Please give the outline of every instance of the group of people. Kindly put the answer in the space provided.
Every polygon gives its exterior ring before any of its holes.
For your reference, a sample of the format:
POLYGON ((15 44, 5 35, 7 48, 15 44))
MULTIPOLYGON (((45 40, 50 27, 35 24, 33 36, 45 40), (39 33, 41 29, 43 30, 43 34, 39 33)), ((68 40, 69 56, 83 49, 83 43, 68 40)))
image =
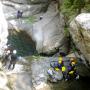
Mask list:
POLYGON ((4 52, 2 58, 2 62, 3 66, 8 66, 8 69, 14 69, 15 67, 15 65, 17 61, 17 54, 16 56, 17 51, 13 49, 10 45, 7 45, 4 50, 4 52))
POLYGON ((71 57, 69 58, 68 63, 65 65, 65 62, 68 62, 63 60, 64 57, 63 57, 63 55, 61 55, 58 57, 58 61, 53 62, 53 65, 51 61, 51 68, 47 72, 49 76, 49 78, 52 78, 54 81, 56 78, 55 79, 53 75, 54 75, 54 72, 56 72, 60 70, 62 73, 63 74, 63 78, 64 80, 67 81, 67 80, 71 80, 71 79, 79 79, 79 75, 76 68, 77 61, 75 57, 71 57), (53 68, 53 70, 51 68, 53 68), (51 72, 53 72, 51 73, 51 72), (53 74, 52 74, 53 73, 53 74))

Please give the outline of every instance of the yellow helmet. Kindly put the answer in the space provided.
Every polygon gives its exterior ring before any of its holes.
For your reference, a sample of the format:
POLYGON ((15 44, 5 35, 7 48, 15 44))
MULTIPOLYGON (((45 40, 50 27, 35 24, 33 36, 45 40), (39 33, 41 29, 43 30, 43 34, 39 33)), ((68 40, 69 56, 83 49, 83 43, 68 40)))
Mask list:
POLYGON ((59 68, 56 67, 55 70, 58 71, 59 71, 59 68))
POLYGON ((74 72, 75 71, 70 71, 69 74, 73 74, 74 72))
POLYGON ((72 57, 70 59, 72 65, 75 65, 76 63, 76 59, 72 57))
POLYGON ((61 56, 60 56, 58 60, 58 63, 62 63, 63 59, 61 56))
POLYGON ((62 72, 66 71, 66 67, 64 65, 62 68, 62 72))

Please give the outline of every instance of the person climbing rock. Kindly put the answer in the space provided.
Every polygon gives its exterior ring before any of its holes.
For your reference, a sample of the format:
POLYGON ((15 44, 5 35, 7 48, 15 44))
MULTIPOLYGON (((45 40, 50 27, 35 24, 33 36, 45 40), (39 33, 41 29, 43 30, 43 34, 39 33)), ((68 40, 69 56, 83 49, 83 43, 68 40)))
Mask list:
POLYGON ((22 16, 23 12, 20 10, 18 10, 17 13, 17 19, 22 18, 22 16))
POLYGON ((17 51, 15 50, 14 49, 12 55, 11 53, 11 58, 10 63, 8 67, 8 69, 14 69, 15 67, 15 65, 17 61, 17 54, 16 56, 17 51))

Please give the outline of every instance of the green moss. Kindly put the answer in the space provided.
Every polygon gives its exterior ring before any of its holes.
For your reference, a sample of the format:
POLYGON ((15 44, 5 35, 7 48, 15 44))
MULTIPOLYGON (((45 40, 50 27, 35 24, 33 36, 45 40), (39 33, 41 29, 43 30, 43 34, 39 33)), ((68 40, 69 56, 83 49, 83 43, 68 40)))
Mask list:
POLYGON ((90 12, 90 4, 86 4, 84 8, 85 11, 90 12))
POLYGON ((90 4, 88 0, 88 2, 85 0, 64 0, 61 6, 60 7, 60 12, 62 12, 68 19, 70 21, 76 16, 80 13, 81 13, 82 10, 85 10, 86 12, 90 12, 90 4))
POLYGON ((29 61, 36 60, 41 60, 45 57, 43 57, 39 55, 33 55, 31 56, 26 56, 25 59, 29 61))
POLYGON ((36 21, 36 17, 35 16, 31 16, 27 18, 26 17, 25 21, 31 24, 32 24, 36 21))
POLYGON ((64 33, 67 38, 69 35, 69 29, 65 27, 64 29, 64 33))

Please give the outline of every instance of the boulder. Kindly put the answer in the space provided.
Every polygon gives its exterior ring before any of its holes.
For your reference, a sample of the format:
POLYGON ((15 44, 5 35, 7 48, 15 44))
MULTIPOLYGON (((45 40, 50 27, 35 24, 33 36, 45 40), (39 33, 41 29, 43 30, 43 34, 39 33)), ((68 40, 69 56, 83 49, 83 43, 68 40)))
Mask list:
POLYGON ((56 10, 56 6, 55 4, 51 4, 49 7, 47 12, 43 15, 41 20, 37 22, 33 25, 34 40, 36 41, 36 48, 39 53, 51 54, 55 52, 59 47, 61 51, 67 52, 66 41, 67 41, 64 33, 64 22, 63 15, 58 13, 57 8, 56 10))
POLYGON ((2 3, 0 1, 0 55, 2 55, 4 49, 4 45, 5 46, 7 42, 8 32, 8 28, 6 19, 5 19, 2 7, 2 3))
POLYGON ((70 33, 74 42, 76 46, 81 52, 89 63, 90 63, 90 13, 83 13, 79 15, 70 23, 70 33))

